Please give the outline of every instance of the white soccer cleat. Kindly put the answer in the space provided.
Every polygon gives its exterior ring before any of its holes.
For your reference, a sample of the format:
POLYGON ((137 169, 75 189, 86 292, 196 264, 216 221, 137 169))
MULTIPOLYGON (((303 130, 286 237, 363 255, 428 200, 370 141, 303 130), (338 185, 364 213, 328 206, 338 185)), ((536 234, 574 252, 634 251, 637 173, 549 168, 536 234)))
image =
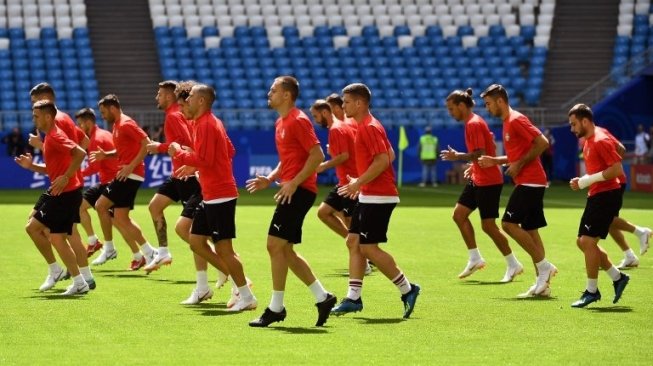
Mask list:
POLYGON ((545 290, 542 291, 539 295, 535 294, 535 291, 536 285, 532 285, 527 291, 527 292, 517 295, 518 298, 527 298, 539 296, 542 297, 550 297, 551 293, 551 289, 547 286, 545 290))
POLYGON ((154 262, 155 258, 158 256, 158 252, 157 250, 153 250, 149 255, 143 254, 144 259, 145 257, 146 262, 145 266, 149 266, 150 264, 154 262))
POLYGON ((60 268, 60 272, 53 274, 49 273, 44 282, 39 288, 39 291, 46 291, 52 289, 58 281, 62 280, 65 276, 66 275, 66 271, 60 268))
POLYGON ((229 277, 220 271, 218 271, 218 278, 216 282, 215 287, 219 289, 223 287, 226 282, 228 281, 229 277))
POLYGON ((549 263, 548 269, 543 270, 538 274, 536 282, 536 286, 534 292, 535 295, 542 295, 547 288, 549 287, 552 276, 553 278, 557 274, 558 270, 553 264, 549 263))
POLYGON ((483 258, 479 258, 478 260, 474 261, 470 260, 467 264, 465 268, 458 276, 459 280, 465 278, 469 276, 478 270, 479 270, 483 269, 486 265, 486 263, 483 258))
POLYGON ((94 260, 92 262, 93 265, 101 265, 105 263, 109 260, 112 260, 117 258, 117 252, 114 248, 114 250, 107 250, 105 247, 101 252, 100 256, 99 256, 94 260))
POLYGON ((204 301, 211 299, 213 295, 213 291, 209 288, 208 287, 205 291, 201 291, 196 288, 187 299, 181 302, 180 304, 185 305, 194 305, 199 304, 204 301))
POLYGON ((252 310, 256 309, 258 304, 257 301, 256 297, 252 296, 252 298, 248 301, 243 299, 239 297, 239 299, 233 306, 229 307, 229 311, 241 311, 252 310))
POLYGON ((366 263, 366 266, 364 274, 367 275, 371 274, 373 271, 372 267, 369 262, 368 260, 366 263))
POLYGON ((89 288, 88 283, 84 282, 82 283, 84 284, 78 285, 74 283, 67 287, 66 291, 61 294, 62 296, 81 295, 88 293, 90 289, 89 288))
POLYGON ((159 269, 161 267, 165 265, 170 265, 172 262, 172 257, 169 252, 164 255, 161 255, 157 252, 152 261, 144 267, 144 271, 148 274, 159 269))
POLYGON ((643 231, 643 235, 638 235, 638 236, 640 243, 640 255, 644 255, 648 250, 649 246, 649 242, 652 235, 652 230, 648 228, 644 228, 643 231))
POLYGON ((616 267, 621 270, 621 269, 625 269, 638 267, 639 263, 639 259, 637 257, 634 257, 630 258, 624 258, 616 267))
POLYGON ((522 266, 519 262, 517 266, 508 266, 508 267, 504 276, 500 281, 502 283, 507 283, 512 282, 517 275, 519 275, 523 273, 523 264, 522 266))
MULTIPOLYGON (((234 283, 232 286, 230 299, 228 301, 226 305, 229 309, 233 307, 239 300, 240 302, 240 295, 237 287, 236 287, 234 283)), ((250 289, 253 287, 253 283, 250 279, 246 277, 247 284, 250 289)))

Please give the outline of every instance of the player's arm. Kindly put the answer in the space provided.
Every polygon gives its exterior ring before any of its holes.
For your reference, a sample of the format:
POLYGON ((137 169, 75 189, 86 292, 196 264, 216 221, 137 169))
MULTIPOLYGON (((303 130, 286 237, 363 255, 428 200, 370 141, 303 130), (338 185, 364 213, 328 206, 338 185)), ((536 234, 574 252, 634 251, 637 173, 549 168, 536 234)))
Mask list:
POLYGON ((607 168, 602 171, 592 174, 585 174, 584 176, 580 177, 573 178, 570 182, 570 187, 574 190, 578 190, 586 188, 590 186, 595 183, 607 180, 613 179, 623 174, 623 167, 620 161, 613 164, 607 168))
POLYGON ((619 141, 615 140, 615 147, 617 152, 622 159, 624 158, 626 151, 626 149, 624 145, 619 141))
POLYGON ((447 161, 456 161, 460 160, 467 161, 473 161, 478 159, 482 156, 486 154, 485 149, 480 148, 468 153, 459 152, 454 149, 448 145, 446 150, 441 150, 440 155, 441 159, 447 161))
POLYGON ((70 151, 72 159, 70 164, 66 170, 63 175, 60 176, 53 180, 50 189, 50 193, 53 195, 59 195, 68 184, 70 180, 76 175, 86 155, 86 153, 80 146, 76 145, 70 151))
POLYGON ((140 148, 138 153, 132 161, 128 164, 122 167, 117 174, 116 177, 119 181, 125 181, 128 177, 134 170, 144 159, 147 154, 147 145, 149 142, 149 138, 145 137, 140 140, 140 148))
POLYGON ((513 178, 516 177, 521 170, 523 166, 537 158, 549 147, 549 143, 547 139, 541 133, 533 140, 531 149, 523 156, 518 160, 510 164, 510 165, 506 171, 505 174, 513 178))
POLYGON ((344 152, 328 160, 323 162, 318 165, 317 172, 319 173, 324 171, 335 167, 342 164, 349 159, 349 154, 348 152, 344 152))
POLYGON ((291 198, 298 186, 314 173, 319 165, 324 159, 324 154, 319 143, 313 146, 309 151, 308 157, 303 167, 294 178, 289 181, 281 183, 281 187, 274 197, 276 201, 282 204, 291 202, 291 198))
POLYGON ((36 164, 33 162, 33 158, 30 153, 26 153, 21 155, 14 158, 14 161, 22 167, 28 170, 41 174, 46 174, 45 164, 36 164))

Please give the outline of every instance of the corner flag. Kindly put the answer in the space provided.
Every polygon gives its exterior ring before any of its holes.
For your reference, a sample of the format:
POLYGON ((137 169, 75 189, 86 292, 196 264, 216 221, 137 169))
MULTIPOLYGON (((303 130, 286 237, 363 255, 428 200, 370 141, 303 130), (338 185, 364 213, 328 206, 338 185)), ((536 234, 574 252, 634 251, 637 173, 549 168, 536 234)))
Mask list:
POLYGON ((409 143, 404 126, 400 126, 398 146, 399 151, 398 162, 398 177, 397 184, 398 182, 398 187, 402 187, 403 165, 403 152, 409 145, 409 143))

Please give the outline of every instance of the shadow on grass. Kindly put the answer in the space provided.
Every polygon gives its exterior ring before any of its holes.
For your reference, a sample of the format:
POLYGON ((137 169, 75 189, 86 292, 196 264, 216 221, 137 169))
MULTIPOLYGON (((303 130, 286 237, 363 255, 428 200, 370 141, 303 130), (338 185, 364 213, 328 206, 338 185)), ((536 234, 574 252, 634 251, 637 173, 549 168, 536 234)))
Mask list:
POLYGON ((173 280, 156 278, 150 277, 146 277, 148 278, 148 280, 160 282, 164 282, 169 284, 180 285, 187 285, 196 284, 196 281, 186 280, 173 280))
POLYGON ((45 300, 80 300, 85 299, 86 295, 61 295, 66 290, 56 290, 55 292, 43 293, 37 293, 31 296, 27 296, 26 298, 38 299, 45 300))
POLYGON ((472 280, 469 280, 461 282, 462 285, 503 285, 507 284, 507 282, 495 281, 486 281, 472 280))
POLYGON ((401 318, 375 318, 357 317, 352 318, 360 321, 360 323, 373 325, 378 324, 396 324, 405 321, 405 319, 401 318))
POLYGON ((241 312, 231 311, 227 310, 218 308, 205 308, 207 309, 198 308, 197 311, 200 312, 200 315, 205 316, 215 317, 216 316, 225 316, 236 315, 240 313, 241 312))
POLYGON ((632 307, 626 306, 613 306, 611 307, 606 307, 588 308, 587 310, 598 313, 628 313, 633 311, 632 307))
POLYGON ((333 273, 329 273, 322 275, 323 277, 338 278, 348 278, 349 276, 349 274, 346 270, 342 272, 333 273))
POLYGON ((292 327, 277 326, 273 327, 268 328, 270 329, 280 331, 291 334, 313 334, 317 335, 322 334, 326 334, 329 332, 323 327, 308 328, 300 327, 292 327))
POLYGON ((554 296, 531 296, 529 297, 521 297, 501 298, 494 298, 498 300, 511 301, 551 301, 558 300, 558 298, 554 296))

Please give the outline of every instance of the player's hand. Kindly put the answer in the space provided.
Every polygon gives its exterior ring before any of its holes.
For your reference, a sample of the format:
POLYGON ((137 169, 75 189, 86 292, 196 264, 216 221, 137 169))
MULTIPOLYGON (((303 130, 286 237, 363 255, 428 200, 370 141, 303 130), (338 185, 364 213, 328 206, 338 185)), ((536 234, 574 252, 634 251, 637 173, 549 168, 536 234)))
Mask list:
POLYGON ((42 149, 43 143, 43 142, 40 135, 38 133, 36 134, 31 134, 30 132, 28 141, 29 145, 36 149, 42 149))
POLYGON ((297 189, 297 185, 291 181, 287 181, 289 182, 284 182, 280 184, 281 188, 274 196, 275 202, 282 204, 291 203, 292 196, 293 196, 297 189))
POLYGON ((129 175, 132 174, 134 168, 129 165, 125 165, 121 167, 116 176, 117 181, 125 181, 127 180, 129 175))
POLYGON ((517 177, 523 166, 523 164, 517 161, 518 162, 510 163, 510 164, 504 173, 514 179, 515 178, 517 177))
POLYGON ((158 142, 154 141, 149 143, 146 145, 147 152, 150 154, 156 154, 158 153, 158 149, 161 144, 158 142))
POLYGON ((186 181, 189 177, 194 176, 194 175, 197 170, 196 168, 191 166, 183 165, 174 172, 175 176, 184 181, 186 181))
POLYGON ((445 161, 452 161, 457 160, 457 155, 455 154, 459 153, 448 145, 446 150, 442 150, 440 153, 440 158, 445 161))
POLYGON ((246 188, 249 193, 253 193, 260 190, 267 188, 271 183, 270 179, 269 179, 265 176, 261 175, 258 175, 254 178, 250 179, 246 181, 246 188))
POLYGON ((107 154, 102 148, 98 147, 98 151, 94 151, 89 154, 89 162, 92 163, 98 161, 100 161, 106 159, 107 155, 107 154))
POLYGON ((349 183, 339 187, 337 193, 342 196, 352 199, 356 199, 360 192, 360 185, 358 182, 358 178, 354 178, 348 175, 347 178, 349 181, 349 183))
POLYGON ((175 142, 171 142, 168 148, 168 155, 172 157, 174 157, 177 152, 178 151, 182 150, 182 149, 179 143, 175 142))
POLYGON ((32 165, 33 161, 33 157, 30 153, 26 153, 21 155, 14 158, 14 160, 17 164, 26 169, 29 169, 32 165))
POLYGON ((579 179, 581 178, 577 177, 574 177, 576 178, 572 178, 569 183, 571 189, 575 191, 580 190, 580 188, 578 184, 579 179))
POLYGON ((476 160, 481 168, 487 168, 496 165, 496 163, 493 156, 483 155, 476 160))
POLYGON ((471 179, 472 175, 472 165, 470 164, 469 163, 463 173, 464 180, 465 179, 471 179))
POLYGON ((52 183, 49 191, 52 196, 57 196, 62 193, 66 186, 68 185, 70 178, 65 175, 60 175, 62 176, 57 177, 52 183))
POLYGON ((316 171, 318 174, 324 172, 326 169, 324 167, 323 163, 317 166, 316 171))

